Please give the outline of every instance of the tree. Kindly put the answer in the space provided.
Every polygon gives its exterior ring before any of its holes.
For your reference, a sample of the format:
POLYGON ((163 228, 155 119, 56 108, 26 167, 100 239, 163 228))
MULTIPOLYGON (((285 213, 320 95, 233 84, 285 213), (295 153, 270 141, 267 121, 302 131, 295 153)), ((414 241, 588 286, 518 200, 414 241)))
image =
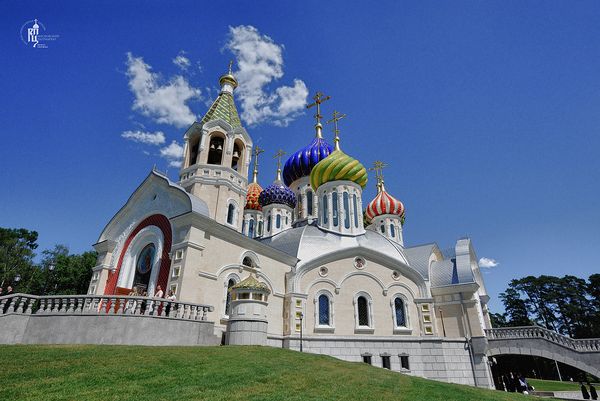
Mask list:
POLYGON ((33 266, 34 251, 37 247, 38 232, 34 231, 30 231, 22 228, 18 229, 0 228, 0 287, 7 285, 14 285, 16 281, 20 283, 20 280, 15 280, 15 278, 23 279, 23 277, 33 266))
POLYGON ((79 254, 69 254, 68 248, 63 245, 56 245, 54 249, 44 251, 41 265, 41 269, 45 276, 45 283, 44 285, 46 294, 86 294, 92 274, 92 269, 95 265, 98 254, 94 251, 90 251, 79 254), (49 267, 54 266, 53 271, 49 267))
POLYGON ((530 321, 526 304, 524 300, 520 298, 519 292, 513 288, 508 288, 505 292, 501 293, 500 297, 505 307, 506 312, 505 315, 509 320, 505 320, 507 326, 526 326, 531 325, 531 319, 530 321))

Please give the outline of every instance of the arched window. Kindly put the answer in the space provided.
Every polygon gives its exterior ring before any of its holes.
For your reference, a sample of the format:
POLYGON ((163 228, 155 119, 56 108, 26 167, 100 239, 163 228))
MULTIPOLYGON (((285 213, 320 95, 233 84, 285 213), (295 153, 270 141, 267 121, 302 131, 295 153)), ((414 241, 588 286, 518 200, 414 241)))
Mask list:
POLYGON ((333 192, 332 195, 332 200, 333 220, 333 224, 336 228, 337 227, 339 223, 338 208, 338 196, 337 192, 333 192))
POLYGON ((390 233, 392 238, 395 238, 395 226, 396 225, 392 224, 390 226, 390 233))
POLYGON ((246 222, 244 219, 242 222, 242 234, 246 235, 244 234, 246 234, 245 232, 245 228, 246 222))
POLYGON ((250 238, 254 238, 255 234, 255 223, 253 219, 250 219, 249 224, 248 235, 250 238))
POLYGON ((282 215, 278 214, 276 216, 276 227, 277 229, 281 228, 281 216, 282 215))
POLYGON ((330 325, 330 302, 329 297, 325 294, 321 294, 318 298, 318 324, 328 326, 330 325))
POLYGON ((347 229, 351 228, 350 227, 350 213, 349 200, 349 196, 347 192, 343 192, 343 206, 345 215, 344 220, 344 227, 347 229))
POLYGON ((313 213, 313 193, 311 190, 307 190, 306 195, 307 213, 310 217, 313 213))
POLYGON ((237 171, 238 169, 239 162, 241 161, 242 153, 242 148, 238 142, 234 143, 234 147, 232 157, 231 168, 237 171))
POLYGON ((258 229, 257 236, 262 236, 263 232, 263 221, 259 221, 258 224, 258 229))
POLYGON ((271 216, 269 215, 267 219, 267 227, 266 231, 270 233, 271 229, 271 216))
POLYGON ((234 278, 230 278, 227 283, 227 290, 225 308, 225 315, 229 317, 230 312, 231 294, 231 293, 230 289, 236 284, 236 280, 234 278))
POLYGON ((384 234, 385 234, 385 226, 383 223, 380 227, 381 233, 384 234))
POLYGON ((197 137, 190 141, 190 149, 189 166, 196 164, 199 148, 200 141, 200 137, 197 137))
POLYGON ((370 317, 369 306, 367 298, 364 296, 359 296, 357 299, 357 304, 358 326, 361 327, 371 327, 370 317))
POLYGON ((405 306, 404 301, 399 297, 395 297, 394 301, 395 323, 396 327, 406 327, 406 323, 405 306))
POLYGON ((224 144, 224 138, 217 136, 213 136, 210 141, 208 157, 208 164, 220 165, 222 161, 223 150, 224 144))
POLYGON ((353 196, 353 200, 354 218, 354 224, 357 229, 358 227, 358 215, 357 200, 357 196, 355 193, 353 196))
POLYGON ((326 195, 323 195, 323 224, 327 224, 328 222, 328 200, 326 195))
POLYGON ((254 264, 251 258, 247 256, 243 258, 242 265, 249 267, 254 267, 254 264))
POLYGON ((228 207, 227 218, 227 223, 232 225, 234 224, 235 210, 235 206, 232 202, 228 207))

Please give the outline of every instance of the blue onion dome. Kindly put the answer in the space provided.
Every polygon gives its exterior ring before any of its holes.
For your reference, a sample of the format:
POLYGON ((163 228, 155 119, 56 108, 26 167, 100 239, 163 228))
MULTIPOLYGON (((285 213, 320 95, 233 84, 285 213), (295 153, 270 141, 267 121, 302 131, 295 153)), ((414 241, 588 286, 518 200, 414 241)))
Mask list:
POLYGON ((268 205, 273 204, 283 204, 288 206, 293 209, 296 205, 296 197, 295 193, 280 180, 276 180, 262 191, 259 196, 259 202, 263 208, 268 205))
POLYGON ((293 182, 298 179, 307 176, 309 176, 314 166, 329 155, 333 150, 332 146, 327 143, 320 135, 317 135, 310 144, 294 153, 285 163, 283 171, 283 177, 285 184, 289 186, 293 182))

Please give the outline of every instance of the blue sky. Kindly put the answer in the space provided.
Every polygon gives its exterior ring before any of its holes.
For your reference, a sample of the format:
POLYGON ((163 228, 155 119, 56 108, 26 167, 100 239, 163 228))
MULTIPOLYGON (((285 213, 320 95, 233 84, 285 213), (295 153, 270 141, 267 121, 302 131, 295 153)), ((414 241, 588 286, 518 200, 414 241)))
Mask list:
MULTIPOLYGON (((386 189, 406 204, 407 218, 404 233, 407 246, 435 241, 444 249, 466 234, 472 238, 479 256, 496 260, 500 264, 484 271, 494 310, 502 307, 495 298, 511 278, 532 274, 573 274, 585 277, 600 270, 593 254, 599 247, 600 117, 600 3, 539 1, 465 2, 381 2, 374 8, 372 2, 187 2, 1 2, 0 7, 0 226, 32 228, 40 232, 40 250, 63 242, 75 253, 90 249, 103 227, 155 165, 175 179, 177 170, 160 152, 174 141, 182 142, 186 113, 201 118, 230 59, 248 56, 239 45, 249 35, 266 46, 267 67, 263 81, 246 81, 264 95, 259 102, 246 90, 246 109, 246 127, 256 143, 267 150, 261 161, 260 181, 264 186, 274 178, 275 162, 271 157, 279 147, 290 153, 310 142, 313 135, 312 111, 305 114, 300 106, 304 87, 312 95, 318 89, 333 97, 322 107, 326 116, 336 109, 349 115, 340 125, 343 150, 368 165, 378 159, 387 162, 386 189), (20 30, 25 21, 40 19, 49 34, 60 35, 44 49, 34 49, 21 42, 20 30), (123 132, 163 133, 164 143, 153 145, 124 139, 123 132), (129 84, 146 73, 153 73, 147 99, 129 84), (160 89, 173 96, 178 106, 160 104, 160 89), (180 54, 190 62, 186 70, 172 61, 180 54), (282 93, 289 93, 288 103, 282 104, 282 93)), ((366 202, 375 195, 373 178, 363 196, 366 202)))

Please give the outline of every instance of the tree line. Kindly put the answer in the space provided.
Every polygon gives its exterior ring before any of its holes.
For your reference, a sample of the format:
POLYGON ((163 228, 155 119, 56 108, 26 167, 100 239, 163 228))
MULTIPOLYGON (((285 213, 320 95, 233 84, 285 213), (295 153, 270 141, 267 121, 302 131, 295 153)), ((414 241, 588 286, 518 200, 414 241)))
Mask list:
POLYGON ((525 277, 511 280, 507 289, 500 296, 505 308, 505 313, 490 314, 493 327, 507 327, 537 325, 541 326, 572 338, 600 338, 600 274, 591 274, 587 280, 571 275, 567 275, 560 277, 546 275, 525 277))
POLYGON ((17 229, 0 227, 0 286, 6 294, 8 285, 12 287, 14 292, 40 295, 69 294, 83 294, 87 292, 92 273, 92 269, 95 265, 97 256, 96 251, 89 251, 78 254, 71 254, 65 245, 55 245, 54 248, 42 251, 40 261, 35 263, 38 236, 37 232, 21 228, 17 229))

